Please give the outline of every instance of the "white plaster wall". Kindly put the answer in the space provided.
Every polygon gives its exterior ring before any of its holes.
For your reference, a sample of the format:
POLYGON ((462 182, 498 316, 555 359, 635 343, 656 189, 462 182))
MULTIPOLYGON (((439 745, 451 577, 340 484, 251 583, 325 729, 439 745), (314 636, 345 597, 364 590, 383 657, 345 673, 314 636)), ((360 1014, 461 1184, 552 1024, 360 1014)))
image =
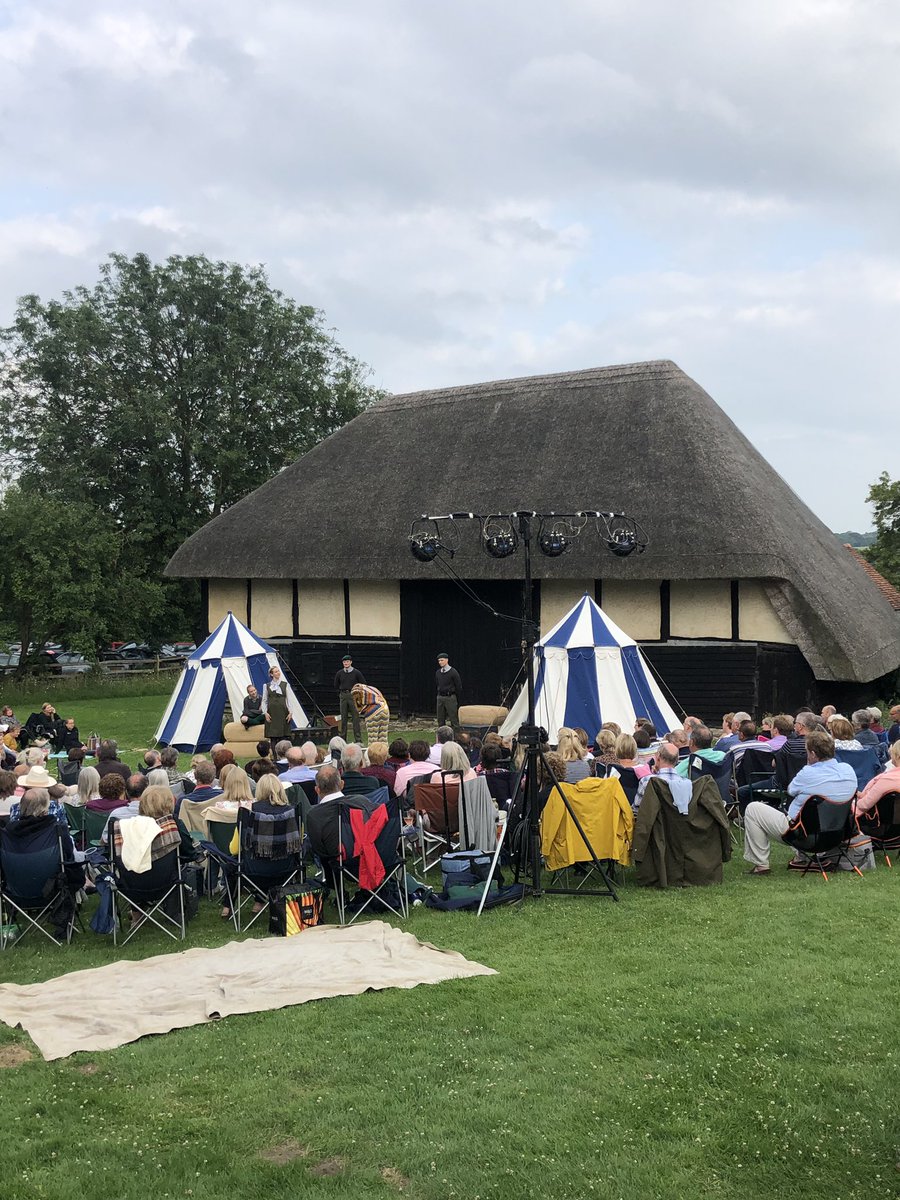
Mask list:
POLYGON ((298 585, 298 627, 300 636, 333 636, 344 637, 345 631, 343 580, 311 581, 302 579, 298 585))
POLYGON ((243 624, 247 619, 247 588, 246 581, 242 579, 209 579, 208 584, 208 627, 211 633, 231 611, 243 624))
POLYGON ((400 637, 400 585, 398 581, 350 581, 350 631, 352 637, 400 637))
POLYGON ((253 631, 261 637, 292 636, 293 630, 292 612, 293 596, 293 584, 291 580, 277 579, 263 579, 251 581, 251 618, 253 631))
POLYGON ((542 580, 540 585, 541 607, 541 636, 546 635, 581 599, 586 591, 593 599, 594 593, 594 580, 542 580))
POLYGON ((636 640, 655 640, 660 638, 660 582, 651 580, 602 580, 602 608, 623 631, 636 640))
POLYGON ((739 631, 741 640, 794 644, 794 640, 785 628, 767 596, 762 582, 757 580, 741 580, 739 584, 739 631))
POLYGON ((702 638, 706 637, 730 639, 732 631, 731 620, 731 593, 729 580, 672 580, 670 588, 670 633, 671 637, 702 638))

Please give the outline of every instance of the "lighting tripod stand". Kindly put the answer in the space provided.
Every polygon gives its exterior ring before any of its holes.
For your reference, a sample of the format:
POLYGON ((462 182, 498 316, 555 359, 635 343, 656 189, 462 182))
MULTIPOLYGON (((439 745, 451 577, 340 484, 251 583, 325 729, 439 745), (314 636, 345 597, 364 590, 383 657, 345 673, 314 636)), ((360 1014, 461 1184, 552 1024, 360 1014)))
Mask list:
POLYGON ((587 511, 566 514, 519 511, 482 516, 469 512, 422 517, 413 524, 409 537, 410 551, 419 562, 429 563, 443 555, 451 559, 459 545, 456 527, 445 523, 473 520, 481 521, 483 549, 492 557, 500 559, 514 554, 521 544, 524 554, 522 637, 526 659, 527 717, 518 732, 518 744, 525 748, 526 755, 516 792, 510 804, 510 812, 521 799, 524 846, 519 839, 515 877, 517 884, 523 874, 527 874, 531 896, 538 897, 545 893, 597 895, 619 900, 614 887, 602 862, 597 857, 570 802, 551 769, 541 746, 547 735, 536 723, 535 704, 534 649, 539 633, 534 623, 531 557, 535 520, 538 524, 538 545, 544 555, 556 558, 567 551, 576 537, 593 521, 607 549, 621 558, 646 549, 647 539, 638 523, 622 514, 587 511), (583 885, 575 888, 542 885, 541 818, 539 774, 552 783, 589 853, 590 868, 598 872, 603 886, 592 890, 583 885))

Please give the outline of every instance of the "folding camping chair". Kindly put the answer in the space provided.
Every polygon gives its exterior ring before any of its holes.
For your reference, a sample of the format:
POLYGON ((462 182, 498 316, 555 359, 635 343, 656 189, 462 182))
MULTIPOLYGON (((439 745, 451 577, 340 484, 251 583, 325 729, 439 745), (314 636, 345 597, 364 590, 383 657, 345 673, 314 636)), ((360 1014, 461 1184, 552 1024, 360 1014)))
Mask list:
POLYGON ((82 763, 78 761, 69 761, 65 759, 57 759, 57 776, 60 784, 69 787, 76 785, 82 768, 82 763))
POLYGON ((747 803, 758 799, 777 806, 783 803, 783 794, 775 781, 775 752, 754 748, 743 751, 740 758, 736 760, 734 770, 734 782, 737 796, 740 803, 740 790, 745 787, 751 789, 747 803))
POLYGON ((900 792, 893 791, 880 797, 871 811, 859 818, 859 830, 870 840, 873 851, 883 853, 887 867, 892 867, 888 851, 900 849, 900 792))
POLYGON ((340 799, 329 802, 339 826, 340 852, 336 858, 323 861, 327 881, 333 885, 340 926, 352 924, 366 909, 377 901, 380 906, 402 919, 408 917, 408 901, 405 876, 405 839, 401 836, 402 820, 400 800, 385 788, 371 795, 375 798, 369 811, 348 804, 340 799), (348 905, 347 884, 356 886, 359 890, 348 905))
POLYGON ((456 781, 448 784, 447 774, 441 772, 441 783, 418 783, 413 790, 413 802, 415 810, 420 862, 420 868, 425 875, 438 864, 442 855, 453 851, 459 843, 453 841, 460 836, 460 788, 462 784, 462 776, 456 772, 456 781))
POLYGON ((97 848, 101 846, 102 835, 106 829, 110 814, 110 811, 99 811, 84 807, 84 825, 83 834, 86 844, 85 848, 93 847, 97 848))
MULTIPOLYGON (((207 855, 207 868, 206 891, 211 897, 215 890, 220 871, 224 872, 224 864, 233 858, 230 851, 230 847, 237 825, 237 812, 224 819, 219 819, 219 809, 213 813, 206 813, 202 819, 207 833, 205 841, 202 831, 188 830, 207 855)), ((206 808, 214 810, 214 801, 206 808)), ((224 882, 220 885, 221 890, 225 890, 224 882)))
POLYGON ((109 878, 115 912, 113 924, 113 945, 125 945, 142 927, 149 927, 149 922, 174 940, 185 940, 186 930, 183 883, 178 845, 154 861, 148 871, 139 873, 127 869, 122 862, 121 853, 116 844, 116 835, 120 821, 112 822, 108 838, 109 878), (118 939, 122 907, 118 900, 124 901, 132 909, 132 926, 120 944, 118 939), (175 915, 165 907, 172 896, 177 896, 177 904, 170 904, 176 910, 175 915), (133 920, 135 912, 140 915, 137 921, 133 920))
POLYGON ((839 762, 851 765, 856 775, 858 792, 862 792, 870 781, 881 772, 881 767, 876 749, 872 746, 866 746, 859 750, 835 749, 835 759, 839 762))
POLYGON ((226 867, 225 882, 235 928, 239 932, 245 932, 269 909, 269 890, 290 885, 302 872, 302 823, 295 808, 290 806, 283 815, 255 814, 252 809, 238 809, 237 828, 239 836, 238 853, 226 867), (263 832, 274 840, 297 840, 297 849, 277 858, 260 855, 263 832), (258 907, 244 924, 244 909, 248 903, 258 907))
POLYGON ((617 778, 630 804, 633 806, 641 780, 634 769, 614 763, 608 765, 604 776, 608 778, 617 778))
POLYGON ((827 883, 826 867, 839 866, 841 859, 846 858, 848 863, 857 874, 862 875, 858 868, 852 863, 847 853, 850 840, 854 835, 856 823, 853 814, 856 796, 844 802, 836 802, 820 796, 810 796, 805 800, 799 813, 790 827, 782 836, 782 840, 807 858, 801 875, 814 868, 820 872, 827 883))
POLYGON ((57 927, 63 924, 58 917, 65 916, 65 940, 68 945, 71 941, 77 915, 74 891, 65 878, 63 849, 59 825, 55 823, 35 837, 27 850, 22 850, 4 827, 0 831, 0 944, 0 950, 13 943, 5 936, 9 928, 19 922, 13 917, 21 917, 24 923, 16 940, 20 940, 29 932, 35 929, 57 945, 61 941, 48 927, 55 914, 57 927))
POLYGON ((733 803, 731 793, 732 765, 727 756, 717 763, 696 754, 689 756, 688 777, 692 782, 705 776, 709 776, 713 779, 717 786, 724 805, 727 811, 733 803))
POLYGON ((83 850, 87 848, 86 818, 86 811, 84 805, 75 805, 64 801, 64 810, 71 835, 74 843, 78 849, 83 850))

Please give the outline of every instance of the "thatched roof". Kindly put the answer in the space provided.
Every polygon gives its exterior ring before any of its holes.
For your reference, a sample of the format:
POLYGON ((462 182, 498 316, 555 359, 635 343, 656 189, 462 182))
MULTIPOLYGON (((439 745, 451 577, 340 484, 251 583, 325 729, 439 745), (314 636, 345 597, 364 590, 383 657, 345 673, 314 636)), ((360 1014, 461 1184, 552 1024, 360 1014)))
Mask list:
MULTIPOLYGON (((188 539, 170 561, 166 574, 197 577, 355 579, 439 578, 435 568, 417 563, 407 551, 410 521, 424 512, 597 509, 627 511, 643 523, 652 542, 645 554, 620 560, 585 537, 558 560, 535 555, 536 577, 654 579, 745 578, 766 579, 772 604, 819 678, 868 681, 900 664, 900 623, 886 600, 851 560, 833 534, 806 507, 706 392, 671 362, 659 361, 399 395, 383 399, 188 539)), ((464 529, 453 567, 464 578, 519 578, 521 557, 495 561, 479 550, 475 528, 464 529)))

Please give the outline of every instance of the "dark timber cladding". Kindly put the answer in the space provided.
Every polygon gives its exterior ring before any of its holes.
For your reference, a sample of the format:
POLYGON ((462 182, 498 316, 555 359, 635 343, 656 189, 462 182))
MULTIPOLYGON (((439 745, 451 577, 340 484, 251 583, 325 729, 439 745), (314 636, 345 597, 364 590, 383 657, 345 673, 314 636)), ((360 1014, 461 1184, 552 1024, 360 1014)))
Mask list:
MULTIPOLYGON (((615 559, 592 536, 583 536, 559 559, 534 555, 534 578, 544 584, 602 580, 601 595, 652 582, 660 591, 660 640, 720 638, 720 647, 758 644, 743 630, 743 585, 758 588, 759 604, 778 619, 785 646, 796 645, 816 682, 867 683, 900 665, 900 620, 887 599, 704 390, 671 362, 661 361, 486 383, 385 398, 196 533, 173 556, 166 573, 206 580, 297 580, 302 624, 305 588, 316 581, 348 581, 351 608, 356 587, 388 581, 400 584, 389 634, 402 630, 403 689, 419 704, 429 687, 424 665, 435 648, 421 643, 458 622, 463 643, 444 647, 459 662, 470 639, 476 676, 483 664, 483 685, 493 697, 508 675, 504 651, 515 638, 514 626, 498 634, 499 650, 479 643, 489 614, 468 619, 453 592, 439 589, 436 614, 424 598, 440 576, 436 567, 414 562, 408 551, 409 522, 424 512, 602 509, 624 510, 640 519, 651 539, 646 554, 615 559), (685 605, 703 618, 711 581, 730 589, 732 616, 705 630, 697 620, 685 635, 685 605), (359 487, 334 488, 334 463, 351 462, 360 469, 359 487)), ((515 586, 521 578, 521 556, 495 561, 480 551, 475 527, 463 527, 452 568, 460 578, 488 586, 515 586)), ((793 696, 807 685, 784 663, 782 650, 758 651, 754 668, 761 705, 773 678, 793 696)), ((303 628, 314 641, 349 634, 334 619, 329 629, 303 628)), ((689 657, 685 641, 669 655, 667 671, 689 657)), ((705 670, 720 672, 709 653, 705 670)))
POLYGON ((404 707, 407 711, 426 712, 434 711, 436 703, 435 673, 437 668, 436 655, 443 650, 451 655, 451 662, 460 673, 463 684, 463 703, 501 703, 520 673, 523 658, 521 640, 522 588, 521 583, 478 581, 472 585, 481 599, 501 615, 495 616, 478 606, 449 580, 432 581, 404 581, 401 586, 401 637, 403 660, 404 707))

